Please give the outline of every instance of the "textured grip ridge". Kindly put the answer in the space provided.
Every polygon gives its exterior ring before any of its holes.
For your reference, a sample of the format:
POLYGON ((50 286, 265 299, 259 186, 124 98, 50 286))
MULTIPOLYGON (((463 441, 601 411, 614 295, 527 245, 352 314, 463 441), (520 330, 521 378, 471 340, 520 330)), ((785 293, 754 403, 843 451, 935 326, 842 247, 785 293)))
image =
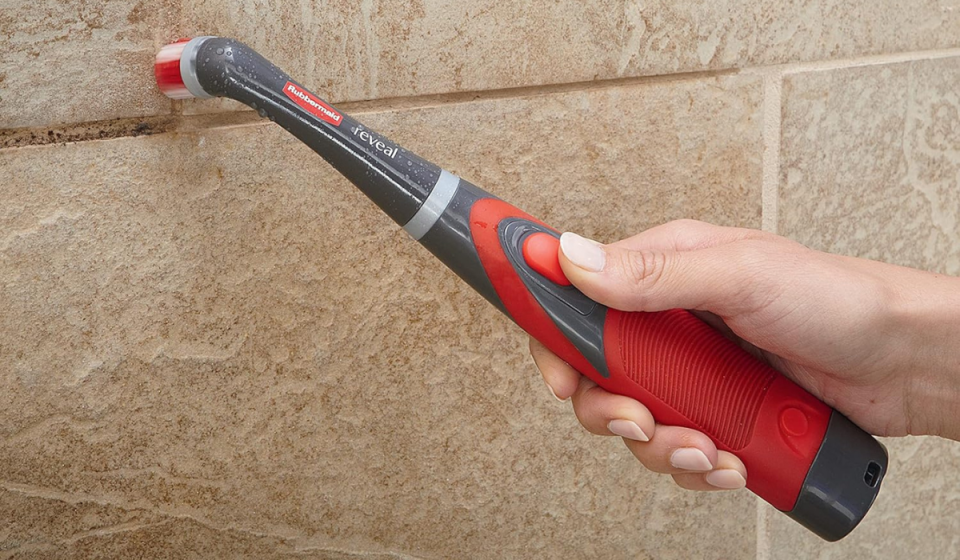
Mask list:
POLYGON ((749 443, 766 392, 775 379, 775 372, 751 357, 735 344, 685 310, 672 310, 658 313, 619 313, 616 340, 607 339, 606 344, 614 343, 619 346, 618 352, 625 376, 682 415, 708 435, 732 451, 740 450, 749 443))

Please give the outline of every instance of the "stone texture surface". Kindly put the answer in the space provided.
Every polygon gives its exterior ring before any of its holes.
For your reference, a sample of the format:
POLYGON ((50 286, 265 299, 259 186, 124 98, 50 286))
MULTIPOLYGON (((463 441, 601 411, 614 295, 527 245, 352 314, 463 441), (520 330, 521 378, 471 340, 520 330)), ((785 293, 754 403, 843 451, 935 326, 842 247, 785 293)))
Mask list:
MULTIPOLYGON (((749 493, 704 494, 679 491, 668 479, 644 471, 616 440, 598 440, 579 429, 568 405, 553 402, 526 353, 524 336, 377 211, 317 157, 276 126, 259 123, 193 132, 0 150, 0 206, 0 391, 7 405, 0 409, 0 558, 104 557, 427 558, 752 558, 755 554, 755 501, 749 493)), ((760 224, 761 85, 758 78, 730 76, 455 104, 361 116, 368 124, 559 227, 611 241, 662 221, 683 216, 756 227, 760 224)))
POLYGON ((79 559, 98 558, 203 559, 207 558, 266 559, 348 560, 359 558, 374 560, 405 560, 415 557, 396 553, 370 553, 319 547, 293 547, 282 538, 230 528, 214 527, 204 520, 188 515, 167 515, 154 513, 125 504, 114 504, 97 497, 52 492, 48 489, 15 486, 0 491, 0 518, 5 519, 0 546, 0 559, 79 559))
POLYGON ((0 0, 0 128, 50 126, 65 123, 162 114, 170 111, 171 103, 156 88, 153 75, 153 59, 158 48, 170 39, 169 32, 179 19, 179 6, 172 0, 159 2, 90 0, 81 2, 50 0, 24 2, 17 0, 0 0))
MULTIPOLYGON (((782 233, 820 250, 880 260, 955 275, 960 274, 960 105, 956 85, 960 78, 960 58, 846 69, 786 76, 783 91, 782 156, 779 222, 782 233)), ((873 558, 953 558, 960 555, 960 499, 955 476, 960 470, 960 448, 956 443, 935 438, 885 439, 891 458, 889 473, 876 503, 860 528, 838 544, 826 544, 773 513, 766 534, 772 558, 864 559, 873 558)))
POLYGON ((960 78, 960 57, 801 74, 784 78, 779 232, 824 250, 886 261, 955 275, 960 274, 960 96, 956 86, 960 78))
MULTIPOLYGON (((306 0, 290 4, 257 1, 183 0, 64 3, 51 0, 34 3, 0 0, 0 69, 0 102, 0 128, 42 126, 166 112, 170 107, 152 85, 151 59, 158 46, 180 36, 211 34, 234 36, 253 46, 333 102, 461 91, 471 91, 785 63, 960 46, 960 0, 912 0, 756 2, 745 0, 698 2, 607 0, 593 2, 530 0, 523 2, 420 0, 412 2, 306 0)), ((187 112, 241 107, 231 103, 186 104, 187 112)))

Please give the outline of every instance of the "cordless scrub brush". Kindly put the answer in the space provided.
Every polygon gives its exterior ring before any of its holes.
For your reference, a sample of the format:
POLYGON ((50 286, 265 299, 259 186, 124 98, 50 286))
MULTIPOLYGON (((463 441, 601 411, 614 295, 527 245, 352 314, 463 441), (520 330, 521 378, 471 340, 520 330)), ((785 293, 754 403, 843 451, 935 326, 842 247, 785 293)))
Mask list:
POLYGON ((608 391, 632 397, 647 406, 659 423, 688 427, 706 433, 719 448, 739 456, 749 473, 748 489, 828 541, 843 538, 857 525, 872 505, 887 467, 887 454, 878 441, 796 384, 758 360, 687 311, 675 310, 653 313, 623 312, 595 303, 571 285, 558 264, 559 233, 542 222, 472 184, 411 153, 328 104, 243 43, 228 38, 200 37, 165 46, 156 57, 155 74, 160 89, 172 99, 228 97, 250 106, 297 137, 352 182, 383 211, 504 314, 557 355, 608 391))

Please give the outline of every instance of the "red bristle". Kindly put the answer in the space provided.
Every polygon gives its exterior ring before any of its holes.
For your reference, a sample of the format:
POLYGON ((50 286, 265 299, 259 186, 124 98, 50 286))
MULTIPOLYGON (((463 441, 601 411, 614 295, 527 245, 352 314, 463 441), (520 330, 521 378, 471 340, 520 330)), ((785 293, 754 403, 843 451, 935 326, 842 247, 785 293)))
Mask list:
POLYGON ((162 90, 169 86, 176 86, 183 87, 184 83, 180 73, 180 65, 179 58, 171 61, 155 64, 155 74, 157 82, 162 90))
POLYGON ((164 46, 157 55, 155 63, 155 77, 159 88, 166 96, 176 99, 180 99, 192 97, 184 84, 180 71, 180 57, 184 45, 191 39, 181 39, 176 42, 164 46))

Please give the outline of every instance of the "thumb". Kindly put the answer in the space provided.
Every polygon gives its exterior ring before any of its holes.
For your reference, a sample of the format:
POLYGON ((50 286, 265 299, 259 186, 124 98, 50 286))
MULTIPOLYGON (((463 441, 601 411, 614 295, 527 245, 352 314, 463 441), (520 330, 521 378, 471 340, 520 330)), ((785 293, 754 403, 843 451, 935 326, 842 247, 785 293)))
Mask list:
POLYGON ((658 248, 654 249, 627 248, 615 245, 604 245, 568 232, 561 235, 560 263, 567 278, 588 297, 606 306, 625 311, 659 311, 676 308, 706 310, 722 315, 732 315, 746 310, 753 295, 756 276, 745 263, 743 250, 731 244, 691 251, 678 251, 658 248))

